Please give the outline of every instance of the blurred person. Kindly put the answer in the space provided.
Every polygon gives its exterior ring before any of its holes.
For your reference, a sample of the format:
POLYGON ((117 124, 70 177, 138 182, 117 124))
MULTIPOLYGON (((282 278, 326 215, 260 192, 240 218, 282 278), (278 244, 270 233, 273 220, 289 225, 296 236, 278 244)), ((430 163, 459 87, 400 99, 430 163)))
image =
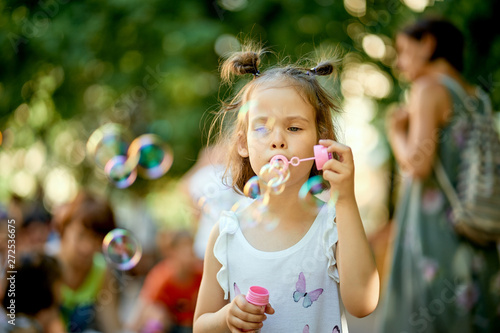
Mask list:
POLYGON ((8 274, 8 278, 14 277, 9 280, 3 291, 3 297, 2 301, 3 309, 6 313, 1 315, 0 324, 0 331, 6 333, 62 333, 67 332, 59 316, 59 305, 61 301, 61 286, 62 280, 61 269, 57 260, 40 252, 32 252, 17 256, 16 267, 12 270, 18 272, 14 275, 8 274))
POLYGON ((196 257, 193 248, 193 238, 190 232, 183 230, 162 232, 159 237, 158 244, 164 259, 153 268, 147 276, 141 292, 137 306, 137 314, 132 325, 135 331, 147 333, 159 332, 180 333, 192 332, 194 311, 202 275, 202 261, 196 257))
POLYGON ((238 202, 242 208, 251 203, 253 200, 239 194, 233 190, 231 186, 226 185, 231 183, 230 176, 225 174, 225 163, 224 157, 226 153, 222 146, 215 145, 207 147, 201 150, 196 163, 184 176, 182 181, 184 192, 187 193, 191 201, 194 214, 193 218, 197 222, 194 243, 195 254, 201 259, 203 259, 211 230, 219 218, 222 211, 230 210, 238 202))
POLYGON ((119 331, 120 325, 118 317, 117 298, 119 290, 111 269, 107 268, 105 259, 101 252, 103 239, 105 235, 116 227, 114 214, 109 204, 105 199, 86 192, 80 192, 71 203, 58 210, 54 217, 54 222, 61 236, 59 258, 61 263, 63 280, 61 313, 68 332, 82 332, 93 329, 108 333, 115 333, 119 331))
POLYGON ((425 18, 401 30, 396 37, 396 45, 398 56, 397 66, 406 79, 411 83, 408 104, 388 116, 389 140, 398 163, 406 175, 396 215, 397 228, 392 261, 392 269, 382 304, 381 332, 500 332, 500 268, 497 250, 494 245, 479 247, 456 233, 450 216, 451 206, 432 169, 437 157, 441 160, 452 184, 457 183, 461 142, 463 138, 463 124, 457 118, 463 103, 453 92, 453 85, 458 85, 477 108, 476 112, 484 112, 486 106, 479 97, 483 92, 466 81, 461 74, 463 67, 464 39, 462 33, 448 21, 435 18, 425 18))
POLYGON ((18 231, 18 244, 22 243, 23 249, 29 252, 40 251, 45 251, 45 247, 51 232, 51 217, 50 215, 40 202, 34 202, 27 205, 23 212, 23 219, 20 225, 21 227, 18 231))

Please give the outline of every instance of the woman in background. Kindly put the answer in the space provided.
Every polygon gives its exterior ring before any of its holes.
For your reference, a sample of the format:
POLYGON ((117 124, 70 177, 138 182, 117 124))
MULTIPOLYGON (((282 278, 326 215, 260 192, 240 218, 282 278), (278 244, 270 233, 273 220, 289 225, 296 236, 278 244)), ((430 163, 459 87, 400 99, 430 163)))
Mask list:
POLYGON ((464 123, 458 118, 465 104, 456 93, 458 88, 477 106, 476 112, 484 112, 486 107, 484 99, 478 98, 485 93, 465 81, 461 74, 463 66, 464 39, 462 33, 449 22, 438 19, 423 19, 401 31, 396 38, 396 46, 398 54, 398 68, 411 85, 408 104, 389 115, 389 140, 398 163, 405 176, 396 217, 397 227, 391 274, 383 303, 381 332, 500 332, 500 268, 498 254, 494 245, 479 247, 456 233, 451 218, 451 207, 432 170, 438 156, 452 184, 457 183, 460 154, 464 139, 464 123))

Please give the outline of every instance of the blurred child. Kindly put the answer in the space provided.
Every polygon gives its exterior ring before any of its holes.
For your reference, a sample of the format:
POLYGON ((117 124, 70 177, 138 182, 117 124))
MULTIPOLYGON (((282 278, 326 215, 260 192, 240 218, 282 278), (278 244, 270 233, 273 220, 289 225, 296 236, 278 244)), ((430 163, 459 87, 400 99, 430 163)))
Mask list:
POLYGON ((100 252, 104 236, 116 227, 113 211, 107 201, 86 192, 80 192, 74 201, 57 212, 54 218, 54 222, 61 236, 59 258, 61 262, 63 282, 61 310, 68 332, 80 332, 98 327, 102 332, 117 333, 120 327, 117 310, 117 297, 118 289, 109 269, 107 269, 105 259, 100 252))
POLYGON ((59 319, 58 307, 61 300, 60 288, 61 286, 61 270, 57 261, 53 258, 37 252, 35 253, 26 253, 17 257, 16 268, 14 269, 17 273, 7 274, 8 282, 3 294, 2 304, 6 314, 2 316, 2 322, 0 322, 0 331, 7 333, 40 333, 44 332, 53 333, 62 333, 66 331, 59 319))
POLYGON ((149 333, 158 332, 183 333, 192 332, 194 311, 202 275, 202 263, 195 255, 193 248, 193 239, 189 231, 177 231, 163 234, 159 241, 160 250, 165 259, 156 265, 147 276, 140 295, 139 306, 139 313, 134 325, 136 330, 149 333))
POLYGON ((50 222, 51 218, 50 214, 46 211, 41 203, 38 202, 29 204, 23 211, 23 219, 20 231, 17 236, 18 246, 21 241, 23 249, 28 252, 39 251, 44 252, 46 243, 49 237, 51 230, 50 222))

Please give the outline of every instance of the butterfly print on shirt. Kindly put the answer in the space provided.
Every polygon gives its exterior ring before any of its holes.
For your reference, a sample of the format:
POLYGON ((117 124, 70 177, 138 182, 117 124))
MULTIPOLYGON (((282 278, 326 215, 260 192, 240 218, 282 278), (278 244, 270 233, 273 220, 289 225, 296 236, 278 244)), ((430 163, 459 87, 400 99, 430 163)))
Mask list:
POLYGON ((303 302, 302 304, 304 308, 310 307, 314 302, 318 300, 319 296, 322 294, 323 290, 322 288, 319 288, 310 292, 306 292, 306 283, 304 275, 302 271, 299 275, 298 280, 296 284, 296 291, 294 291, 293 296, 294 301, 297 302, 303 297, 303 302))

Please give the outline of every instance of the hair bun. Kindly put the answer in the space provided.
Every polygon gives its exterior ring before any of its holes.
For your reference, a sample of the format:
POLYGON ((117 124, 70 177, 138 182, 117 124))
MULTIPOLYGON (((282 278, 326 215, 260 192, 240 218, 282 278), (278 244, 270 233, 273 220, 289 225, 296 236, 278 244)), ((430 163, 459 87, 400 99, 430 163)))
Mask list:
POLYGON ((258 66, 260 65, 260 57, 262 53, 262 49, 258 51, 243 51, 237 52, 233 54, 228 58, 224 61, 221 67, 221 76, 224 81, 231 82, 233 75, 240 75, 251 74, 255 75, 259 74, 258 66))
POLYGON ((334 72, 335 68, 332 62, 322 62, 315 67, 310 70, 309 73, 320 76, 326 76, 331 74, 334 72))
POLYGON ((258 53, 254 52, 240 52, 235 58, 232 63, 234 69, 234 73, 238 75, 251 74, 258 74, 258 66, 260 63, 260 58, 258 53))

